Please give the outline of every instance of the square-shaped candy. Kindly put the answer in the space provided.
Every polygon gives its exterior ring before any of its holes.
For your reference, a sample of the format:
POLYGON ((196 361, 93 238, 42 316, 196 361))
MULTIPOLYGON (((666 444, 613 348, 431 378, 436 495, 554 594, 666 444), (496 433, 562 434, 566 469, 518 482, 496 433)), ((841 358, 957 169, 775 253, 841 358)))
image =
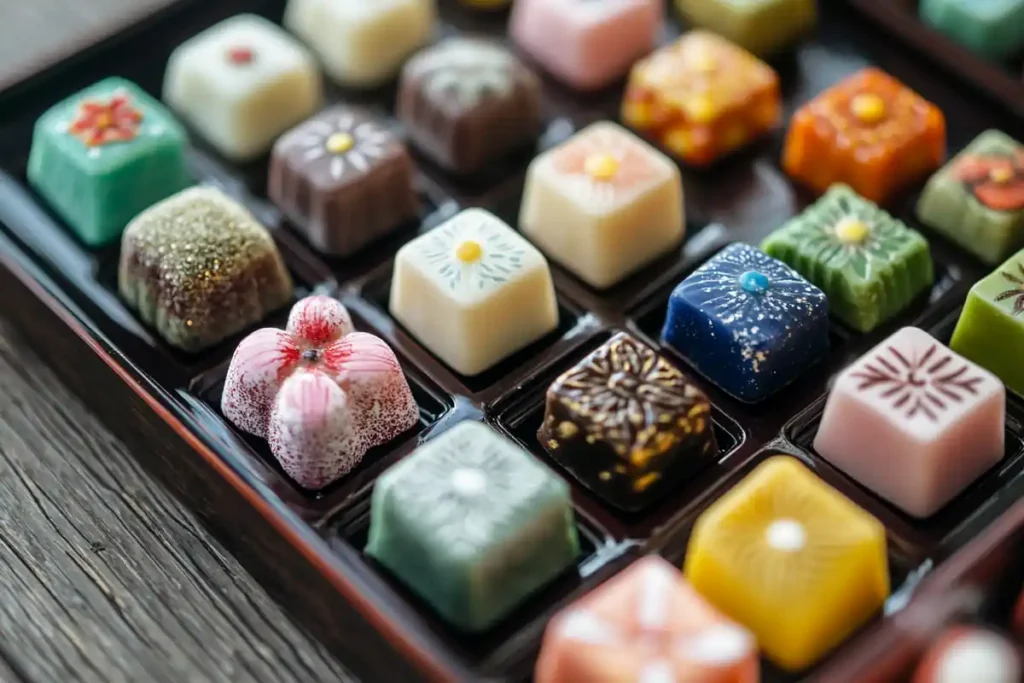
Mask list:
POLYGON ((782 114, 778 76, 769 66, 741 48, 710 32, 693 30, 636 65, 631 74, 622 108, 622 119, 626 124, 657 141, 684 162, 697 166, 707 165, 722 156, 748 144, 777 125, 782 114))
POLYGON ((677 166, 664 155, 618 125, 608 122, 598 122, 578 133, 566 142, 536 158, 529 168, 520 215, 520 227, 525 234, 548 254, 593 287, 601 289, 614 285, 679 244, 685 231, 682 179, 677 166))
POLYGON ((984 57, 996 61, 1011 57, 1024 49, 1024 0, 920 0, 919 11, 922 19, 948 37, 984 57))
POLYGON ((1024 347, 1024 251, 1020 251, 971 288, 951 340, 951 349, 996 374, 1008 388, 1024 396, 1024 368, 1018 356, 1018 350, 1024 347))
POLYGON ((662 334, 662 341, 680 353, 701 373, 726 392, 745 402, 758 402, 782 389, 825 355, 828 349, 828 303, 824 293, 785 264, 748 245, 734 244, 725 248, 684 280, 672 293, 662 334))
POLYGON ((191 181, 185 166, 184 154, 187 138, 182 128, 160 104, 132 83, 119 78, 108 78, 74 95, 48 110, 36 123, 27 172, 29 182, 78 236, 88 246, 99 246, 118 238, 129 221, 145 208, 185 188, 191 181))
POLYGON ((917 212, 922 222, 956 242, 988 264, 999 263, 1024 245, 1024 145, 998 131, 991 130, 982 134, 929 181, 918 203, 917 212))
POLYGON ((335 81, 344 86, 367 88, 382 85, 396 76, 403 62, 412 54, 428 42, 433 34, 437 12, 435 0, 382 0, 360 1, 314 0, 289 0, 284 17, 284 26, 302 40, 315 52, 327 74, 335 81))
POLYGON ((636 60, 647 54, 654 48, 664 15, 663 1, 656 0, 516 0, 510 22, 510 33, 517 44, 547 71, 558 79, 579 90, 595 90, 610 85, 625 75, 636 60))
POLYGON ((534 677, 535 683, 669 683, 675 681, 690 683, 756 683, 761 679, 756 640, 751 633, 723 615, 703 598, 682 576, 677 568, 657 556, 649 556, 634 563, 621 573, 557 614, 547 626, 534 677))
POLYGON ((898 331, 841 373, 833 385, 814 444, 819 454, 869 489, 915 517, 927 517, 939 510, 1004 456, 1005 389, 995 376, 955 353, 922 330, 910 327, 898 331))
POLYGON ((699 592, 726 615, 753 631, 764 654, 786 671, 799 671, 816 662, 879 611, 890 593, 885 529, 881 523, 829 486, 791 456, 774 456, 761 463, 743 480, 710 506, 697 520, 689 541, 684 568, 686 577, 699 592))
POLYGON ((710 30, 732 41, 756 54, 772 53, 788 46, 814 26, 817 17, 816 0, 675 0, 680 12, 690 25, 710 30))
POLYGON ((928 648, 914 672, 912 683, 972 683, 984 681, 995 683, 1018 683, 1024 679, 1024 666, 1017 645, 995 630, 966 624, 960 624, 949 628, 928 648))
POLYGON ((406 244, 397 254, 390 296, 390 312, 401 324, 429 350, 459 373, 469 376, 478 374, 556 329, 559 315, 551 274, 545 257, 526 240, 495 216, 482 209, 467 209, 444 224, 406 244))
POLYGON ((483 39, 458 37, 449 39, 420 53, 407 63, 400 78, 397 113, 414 145, 439 166, 458 173, 471 173, 479 170, 489 163, 534 142, 541 131, 540 84, 536 76, 500 43, 483 39))
POLYGON ((652 349, 627 333, 620 333, 556 379, 547 390, 545 416, 537 437, 553 458, 603 498, 619 508, 634 512, 664 496, 678 480, 692 475, 716 460, 718 453, 708 398, 683 373, 652 349))
POLYGON ((186 41, 171 54, 165 75, 163 99, 224 156, 236 161, 247 161, 268 152, 275 138, 316 111, 321 101, 321 78, 314 60, 305 48, 277 26, 257 15, 241 14, 223 21, 186 41))
POLYGON ((941 164, 946 152, 945 118, 940 110, 891 76, 875 68, 866 68, 838 83, 799 109, 794 116, 786 139, 782 165, 790 176, 817 192, 824 193, 833 183, 845 183, 872 202, 885 203, 921 180, 941 164))
POLYGON ((484 631, 498 622, 530 596, 573 565, 580 551, 568 486, 532 456, 488 426, 478 422, 464 422, 425 444, 382 475, 374 486, 367 554, 383 565, 456 627, 472 632, 484 631))
POLYGON ((292 282, 271 235, 246 209, 219 190, 211 187, 193 187, 172 196, 144 211, 129 224, 122 237, 119 273, 119 291, 126 303, 170 345, 192 353, 207 348, 243 330, 289 302, 292 296, 292 282))
POLYGON ((371 242, 388 234, 416 216, 419 204, 413 185, 413 165, 405 146, 390 130, 363 110, 341 105, 322 112, 301 124, 279 139, 272 152, 268 187, 268 195, 319 251, 336 256, 349 256, 371 242))
POLYGON ((833 315, 860 332, 868 332, 893 317, 931 286, 934 278, 933 264, 927 242, 922 236, 871 202, 859 196, 848 187, 840 184, 834 186, 810 208, 767 237, 761 247, 766 253, 788 264, 825 292, 833 315))

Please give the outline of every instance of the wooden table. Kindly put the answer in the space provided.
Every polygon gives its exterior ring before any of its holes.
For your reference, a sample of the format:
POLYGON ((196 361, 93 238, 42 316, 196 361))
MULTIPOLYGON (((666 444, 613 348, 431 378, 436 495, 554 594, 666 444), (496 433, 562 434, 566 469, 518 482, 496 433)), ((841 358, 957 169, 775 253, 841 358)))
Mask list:
MULTIPOLYGON (((0 320, 0 680, 36 683, 148 681, 263 681, 273 683, 353 680, 336 661, 291 622, 286 615, 175 499, 135 464, 122 445, 90 413, 87 407, 64 387, 7 322, 0 320)), ((131 20, 168 0, 0 0, 0 86, 88 42, 81 34, 131 20)))

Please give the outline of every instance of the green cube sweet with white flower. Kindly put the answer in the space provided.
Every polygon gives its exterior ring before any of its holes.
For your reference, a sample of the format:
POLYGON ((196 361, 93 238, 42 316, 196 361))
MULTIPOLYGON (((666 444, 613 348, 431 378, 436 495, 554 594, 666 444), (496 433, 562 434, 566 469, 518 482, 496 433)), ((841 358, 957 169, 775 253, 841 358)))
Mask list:
POLYGON ((768 236, 761 246, 765 252, 789 265, 826 293, 831 313, 858 332, 868 332, 892 318, 933 285, 934 269, 928 244, 922 235, 843 184, 835 184, 824 196, 798 216, 768 236))

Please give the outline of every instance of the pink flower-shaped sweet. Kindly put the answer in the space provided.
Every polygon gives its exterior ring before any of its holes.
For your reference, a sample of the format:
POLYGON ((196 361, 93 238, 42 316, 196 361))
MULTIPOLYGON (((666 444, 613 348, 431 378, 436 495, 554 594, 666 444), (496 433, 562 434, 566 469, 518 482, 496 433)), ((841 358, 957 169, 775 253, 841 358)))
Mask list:
POLYGON ((393 351, 379 337, 354 331, 348 311, 336 300, 322 296, 311 296, 297 303, 291 311, 286 329, 260 329, 243 340, 232 357, 223 394, 222 409, 225 416, 240 429, 266 439, 284 470, 304 488, 319 489, 352 470, 370 448, 389 441, 416 424, 419 410, 393 351))

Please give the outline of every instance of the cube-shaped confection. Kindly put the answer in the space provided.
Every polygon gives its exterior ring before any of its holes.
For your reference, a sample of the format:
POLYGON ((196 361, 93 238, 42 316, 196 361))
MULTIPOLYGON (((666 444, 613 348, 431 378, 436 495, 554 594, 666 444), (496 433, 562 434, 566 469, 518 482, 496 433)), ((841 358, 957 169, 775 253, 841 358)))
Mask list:
POLYGON ((820 194, 836 183, 844 183, 873 202, 884 203, 920 181, 941 164, 946 152, 945 120, 941 111, 891 76, 875 68, 866 68, 835 85, 799 109, 794 116, 786 139, 782 162, 787 174, 820 194))
POLYGON ((704 31, 693 31, 634 66, 622 107, 622 118, 626 124, 657 141, 684 162, 697 166, 707 165, 721 156, 743 147, 777 125, 781 116, 781 103, 778 76, 769 66, 741 48, 714 34, 704 31))
POLYGON ((933 264, 927 242, 920 234, 844 185, 834 185, 817 203, 773 233, 763 242, 762 249, 768 254, 788 264, 825 292, 833 315, 860 332, 867 332, 892 318, 932 285, 934 277, 933 264))
POLYGON ((626 333, 619 333, 555 380, 547 390, 545 416, 537 437, 552 457, 586 485, 615 506, 630 511, 638 510, 665 496, 679 480, 691 476, 716 460, 718 453, 708 398, 682 372, 645 344, 626 333))
POLYGON ((1000 131, 990 130, 980 135, 959 155, 929 181, 918 203, 917 212, 922 222, 957 243, 989 264, 999 263, 1024 245, 1024 146, 1000 131))
POLYGON ((664 3, 660 0, 610 0, 599 2, 588 0, 517 0, 510 21, 510 33, 519 47, 557 79, 579 90, 595 90, 610 85, 627 74, 633 63, 653 50, 663 21, 664 3))
POLYGON ((817 17, 816 0, 675 0, 680 12, 690 25, 712 31, 732 41, 756 54, 769 54, 789 46, 814 26, 817 17))
POLYGON ((248 161, 267 152, 277 137, 315 112, 322 100, 321 80, 315 61, 306 49, 277 26, 259 16, 244 14, 228 19, 200 33, 176 48, 169 59, 164 84, 163 99, 224 156, 236 161, 248 161))
POLYGON ((921 329, 908 327, 889 337, 840 374, 831 389, 814 444, 818 453, 865 487, 915 517, 927 517, 939 510, 1003 457, 1005 433, 1005 389, 995 376, 947 348, 921 329))
POLYGON ((974 683, 984 681, 995 683, 1018 683, 1024 679, 1024 667, 1017 647, 1005 637, 992 630, 975 626, 957 625, 947 630, 927 651, 915 671, 912 683, 974 683))
POLYGON ((756 640, 751 633, 726 617, 700 595, 671 564, 657 556, 649 556, 640 560, 583 598, 563 609, 548 623, 534 677, 535 683, 608 683, 685 681, 689 683, 756 683, 761 679, 756 640))
POLYGON ((828 303, 824 293, 785 264, 748 245, 734 244, 727 247, 684 280, 672 293, 662 334, 662 341, 680 353, 700 372, 726 392, 743 401, 758 402, 781 390, 824 356, 828 349, 828 303))
POLYGON ((881 523, 829 486, 791 456, 774 456, 761 463, 743 480, 709 507, 697 520, 689 541, 684 568, 686 577, 699 592, 726 615, 752 630, 764 654, 786 671, 799 671, 816 662, 879 611, 890 593, 885 530, 881 523))
POLYGON ((27 172, 29 182, 87 246, 99 246, 118 238, 129 221, 145 208, 185 188, 191 181, 185 167, 184 154, 187 138, 182 128, 159 103, 130 82, 119 78, 108 78, 74 95, 48 110, 36 123, 27 172))
POLYGON ((1024 346, 1024 250, 1014 255, 988 276, 975 284, 970 291, 949 345, 953 350, 997 375, 1008 388, 1019 394, 1024 394, 1024 368, 1016 356, 1016 350, 1024 346))
POLYGON ((215 187, 194 187, 173 195, 143 212, 128 225, 122 237, 119 272, 119 291, 126 303, 169 344, 189 352, 205 349, 243 330, 289 302, 292 296, 292 282, 271 235, 246 209, 215 187))
POLYGON ((370 2, 338 2, 334 0, 289 0, 284 17, 284 26, 300 38, 315 52, 328 76, 341 85, 364 88, 382 85, 396 76, 405 60, 431 39, 437 14, 436 0, 374 0, 370 2))
POLYGON ((413 163, 403 143, 380 122, 363 110, 342 105, 321 112, 280 138, 272 151, 267 194, 319 251, 336 256, 348 256, 370 243, 388 234, 417 216, 418 201, 413 185, 413 163))
POLYGON ((454 626, 470 632, 484 631, 498 622, 530 596, 573 565, 580 552, 568 486, 528 453, 481 422, 464 422, 419 448, 379 478, 374 488, 367 553, 394 574, 454 626))
POLYGON ((390 295, 390 311, 425 347, 458 372, 468 376, 477 375, 556 329, 559 321, 558 307, 548 264, 539 251, 498 218, 481 209, 468 209, 431 231, 406 244, 397 254, 390 295))
POLYGON ((679 244, 685 231, 682 179, 676 165, 661 153, 616 124, 601 121, 578 133, 568 141, 536 158, 529 168, 520 215, 520 227, 525 234, 548 254, 590 285, 600 289, 614 285, 679 244))
POLYGON ((982 2, 975 0, 920 0, 919 11, 922 19, 948 37, 984 57, 993 60, 1002 60, 1013 56, 1024 49, 1024 0, 989 0, 982 2))
POLYGON ((413 143, 424 155, 443 168, 458 173, 476 172, 492 161, 534 143, 541 130, 540 85, 538 78, 501 44, 484 39, 455 37, 423 51, 407 63, 400 78, 397 113, 413 143))

